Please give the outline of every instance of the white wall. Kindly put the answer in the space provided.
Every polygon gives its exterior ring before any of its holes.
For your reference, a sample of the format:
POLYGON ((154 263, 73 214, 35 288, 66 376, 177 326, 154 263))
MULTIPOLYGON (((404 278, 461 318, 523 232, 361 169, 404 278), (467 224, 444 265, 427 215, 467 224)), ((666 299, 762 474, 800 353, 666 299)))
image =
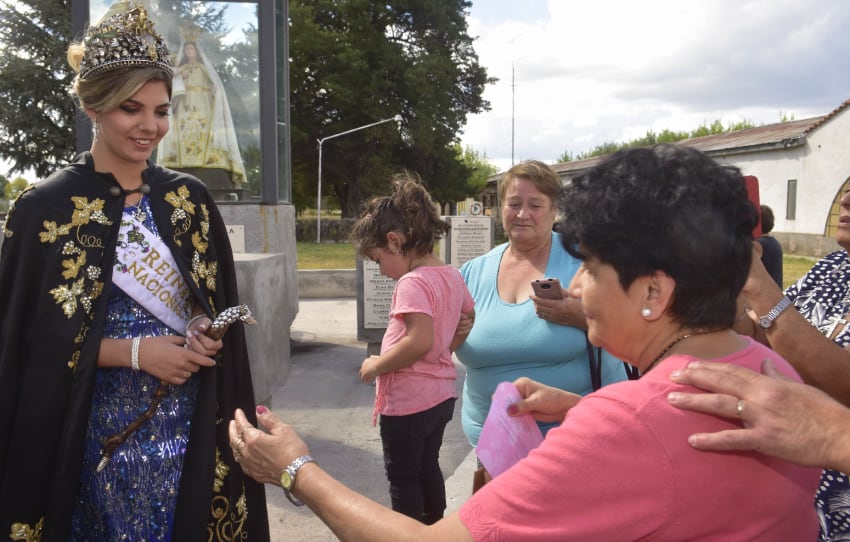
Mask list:
POLYGON ((721 156, 713 155, 718 161, 738 166, 745 175, 753 175, 759 178, 761 203, 769 206, 774 210, 775 220, 774 231, 795 234, 823 235, 831 205, 850 173, 850 108, 842 111, 809 134, 805 145, 782 150, 721 156), (787 185, 789 179, 797 179, 796 220, 786 220, 787 185))

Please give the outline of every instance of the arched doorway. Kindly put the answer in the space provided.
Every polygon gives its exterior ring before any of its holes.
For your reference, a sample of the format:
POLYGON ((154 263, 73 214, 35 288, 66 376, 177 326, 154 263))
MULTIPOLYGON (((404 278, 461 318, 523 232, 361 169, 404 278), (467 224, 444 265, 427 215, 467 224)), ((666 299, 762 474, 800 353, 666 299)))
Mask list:
POLYGON ((840 200, 846 191, 850 190, 850 178, 847 178, 842 185, 833 199, 827 219, 824 235, 829 238, 835 238, 837 231, 840 209, 840 200))

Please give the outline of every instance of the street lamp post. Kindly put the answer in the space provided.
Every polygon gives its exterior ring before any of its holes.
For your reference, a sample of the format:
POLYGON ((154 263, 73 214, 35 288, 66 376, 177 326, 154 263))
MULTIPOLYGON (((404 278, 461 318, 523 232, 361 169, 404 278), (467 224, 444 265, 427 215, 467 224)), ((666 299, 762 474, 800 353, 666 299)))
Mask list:
POLYGON ((394 121, 400 124, 403 119, 401 115, 396 115, 392 117, 358 127, 339 133, 328 136, 323 138, 317 139, 318 145, 318 183, 317 206, 317 233, 316 242, 321 243, 321 209, 322 187, 322 146, 325 141, 365 129, 389 122, 394 121))

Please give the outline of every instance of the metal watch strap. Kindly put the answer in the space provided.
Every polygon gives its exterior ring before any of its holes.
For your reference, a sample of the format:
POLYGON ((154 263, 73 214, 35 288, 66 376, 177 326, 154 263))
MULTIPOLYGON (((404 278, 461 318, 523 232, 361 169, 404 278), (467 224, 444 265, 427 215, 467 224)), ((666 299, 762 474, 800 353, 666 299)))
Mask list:
POLYGON ((778 316, 791 305, 791 301, 787 296, 783 296, 781 300, 765 315, 759 318, 759 324, 762 328, 766 329, 771 327, 778 316))
POLYGON ((308 455, 304 455, 297 458, 291 463, 286 468, 281 475, 281 485, 288 500, 296 506, 304 506, 303 502, 296 498, 291 493, 291 489, 294 488, 295 481, 298 470, 304 465, 311 462, 315 462, 314 458, 308 455), (289 484, 284 482, 284 478, 288 476, 289 478, 289 484), (289 488, 286 487, 288 484, 289 488))

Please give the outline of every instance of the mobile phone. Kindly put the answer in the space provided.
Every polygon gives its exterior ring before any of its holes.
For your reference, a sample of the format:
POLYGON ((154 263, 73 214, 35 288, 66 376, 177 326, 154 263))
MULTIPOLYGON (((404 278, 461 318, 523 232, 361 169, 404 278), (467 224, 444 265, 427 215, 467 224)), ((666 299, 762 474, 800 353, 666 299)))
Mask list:
POLYGON ((758 219, 757 224, 752 233, 753 239, 763 236, 762 234, 760 200, 759 189, 759 182, 757 177, 753 176, 744 176, 745 185, 747 190, 748 198, 754 206, 757 214, 758 219))
POLYGON ((559 278, 543 278, 534 280, 531 283, 532 288, 536 296, 547 299, 563 299, 563 293, 561 284, 559 278))

